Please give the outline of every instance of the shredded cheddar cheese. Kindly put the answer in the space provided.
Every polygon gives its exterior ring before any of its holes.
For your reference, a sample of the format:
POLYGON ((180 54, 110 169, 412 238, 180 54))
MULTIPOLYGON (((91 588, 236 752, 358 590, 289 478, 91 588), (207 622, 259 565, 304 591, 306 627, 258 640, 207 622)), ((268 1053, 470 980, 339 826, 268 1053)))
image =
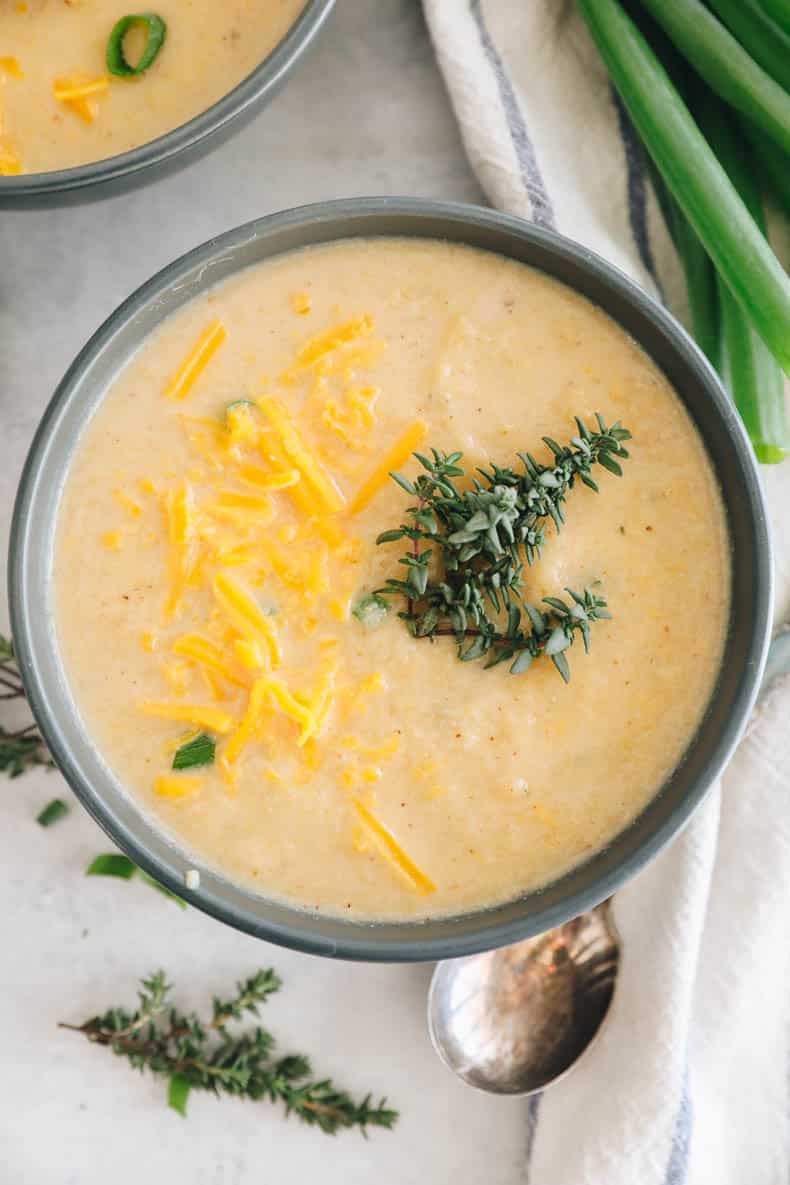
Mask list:
POLYGON ((349 765, 344 768, 342 775, 342 780, 343 784, 347 789, 352 790, 357 787, 359 779, 359 772, 356 766, 349 765))
POLYGON ((226 572, 219 572, 213 581, 213 591, 218 603, 239 633, 257 642, 262 642, 268 653, 272 667, 278 666, 281 660, 280 647, 274 627, 270 619, 263 611, 255 599, 231 576, 226 572))
POLYGON ((186 634, 177 638, 172 648, 175 654, 191 659, 205 669, 221 677, 234 685, 242 687, 246 686, 246 681, 237 675, 224 659, 222 651, 209 640, 196 634, 186 634))
POLYGON ((370 746, 364 746, 364 751, 369 758, 374 761, 379 761, 389 759, 399 750, 400 746, 401 738, 399 733, 393 732, 387 739, 378 745, 370 746))
POLYGON ((160 669, 173 694, 182 699, 187 693, 190 681, 189 677, 190 673, 187 664, 177 661, 162 662, 160 669))
POLYGON ((264 669, 267 664, 267 658, 259 642, 253 639, 241 638, 234 641, 234 650, 238 660, 246 669, 254 671, 264 669))
POLYGON ((229 733, 234 725, 234 717, 228 713, 209 705, 156 703, 151 701, 144 701, 138 708, 145 714, 164 719, 193 724, 220 734, 229 733))
POLYGON ((133 518, 138 518, 143 514, 142 506, 132 498, 120 488, 116 488, 113 492, 113 495, 120 506, 133 518))
POLYGON ((292 468, 280 471, 270 472, 251 464, 244 464, 239 467, 239 476, 245 481, 266 490, 276 491, 293 487, 301 480, 301 474, 298 469, 292 468))
POLYGON ((215 500, 206 506, 207 513, 217 516, 235 519, 249 515, 254 515, 259 525, 266 525, 274 519, 274 508, 270 498, 265 495, 255 495, 231 491, 220 491, 215 500))
POLYGON ((427 431, 427 425, 419 420, 414 422, 390 448, 356 493, 348 508, 349 514, 354 515, 365 508, 388 479, 391 472, 404 464, 422 441, 427 431))
POLYGON ((228 333, 221 321, 215 320, 206 328, 185 360, 170 381, 165 391, 165 397, 179 401, 185 399, 201 374, 226 339, 228 333))
MULTIPOLYGON (((373 318, 359 316, 312 338, 299 350, 290 374, 293 386, 307 387, 307 404, 265 393, 254 404, 242 398, 210 414, 177 414, 194 460, 166 472, 160 480, 137 476, 138 500, 129 493, 128 474, 120 471, 113 498, 124 513, 135 520, 145 512, 144 494, 158 498, 164 523, 168 585, 163 608, 164 631, 141 634, 142 648, 167 652, 158 662, 172 702, 142 702, 142 713, 208 732, 217 738, 216 763, 228 790, 233 791, 254 749, 272 761, 259 776, 272 785, 286 780, 277 763, 281 755, 287 763, 287 781, 293 786, 307 786, 335 750, 323 739, 334 711, 364 713, 368 697, 386 686, 381 671, 342 679, 339 636, 311 635, 330 618, 345 632, 358 582, 354 573, 361 543, 348 532, 346 499, 322 458, 321 428, 332 415, 358 453, 363 435, 373 428, 379 389, 351 373, 372 343, 373 318), (285 639, 315 656, 287 678, 281 672, 285 639), (302 430, 312 400, 310 416, 317 443, 302 430), (286 631, 281 639, 271 604, 276 604, 286 631), (171 625, 178 616, 190 624, 180 632, 171 625), (200 697, 203 684, 207 703, 187 702, 200 697)), ((362 841, 378 850, 420 891, 432 891, 432 884, 373 815, 374 787, 384 778, 384 764, 396 754, 401 738, 394 733, 370 744, 351 737, 340 743, 355 750, 339 777, 353 798, 362 841)), ((185 399, 227 335, 218 319, 207 327, 168 384, 165 394, 177 403, 185 399)), ((403 461, 425 430, 418 422, 391 448, 355 499, 355 507, 370 499, 386 476, 385 468, 403 461)), ((194 792, 185 774, 163 773, 156 783, 156 794, 176 801, 194 792)))
POLYGON ((281 680, 269 678, 264 681, 267 690, 281 710, 300 725, 300 732, 296 744, 301 748, 316 733, 318 726, 314 713, 298 700, 281 680))
POLYGON ((259 405, 271 423, 278 435, 283 449, 291 462, 301 472, 304 479, 311 487, 326 512, 337 513, 345 507, 345 498, 320 460, 310 449, 305 442, 285 406, 276 398, 267 396, 259 399, 259 405))
POLYGON ((373 318, 369 315, 363 315, 331 328, 325 332, 315 336, 308 341, 297 356, 297 367, 305 368, 312 367, 340 348, 370 334, 373 329, 373 318))
POLYGON ((180 799, 194 795, 201 789, 204 781, 202 777, 194 775, 179 774, 161 775, 156 778, 154 785, 155 793, 160 797, 171 799, 180 799))
POLYGON ((179 487, 167 491, 163 498, 163 509, 166 517, 169 547, 170 588, 164 609, 165 621, 170 620, 177 611, 195 563, 194 549, 196 530, 194 506, 194 494, 189 483, 185 482, 179 487))
POLYGON ((222 764, 226 768, 235 764, 245 748, 253 738, 260 726, 263 713, 266 705, 269 688, 269 680, 263 677, 256 680, 251 690, 245 714, 238 726, 228 739, 221 758, 222 764))
POLYGON ((56 79, 53 85, 55 98, 60 101, 67 102, 79 99, 83 99, 106 92, 109 86, 110 79, 104 75, 97 78, 84 81, 78 81, 72 78, 64 78, 56 79))
POLYGON ((0 176, 13 176, 22 174, 24 170, 19 156, 9 143, 0 137, 0 176))
POLYGON ((101 542, 103 547, 108 550, 116 551, 121 549, 123 537, 121 531, 114 530, 105 532, 101 535, 101 542))
POLYGON ((56 79, 53 85, 54 97, 86 123, 91 124, 95 121, 97 110, 96 98, 106 93, 109 87, 109 79, 105 76, 92 79, 85 76, 56 79))
POLYGON ((13 56, 0 56, 0 68, 9 76, 14 79, 19 80, 24 79, 24 73, 17 58, 13 56))
POLYGON ((310 312, 312 305, 311 297, 306 293, 297 293, 292 295, 291 300, 291 306, 294 312, 298 315, 305 315, 310 312))
POLYGON ((429 876, 419 868, 403 849, 391 833, 378 819, 361 799, 355 798, 353 804, 360 821, 376 843, 376 845, 389 861, 405 878, 412 886, 422 893, 429 894, 436 890, 436 886, 429 876))

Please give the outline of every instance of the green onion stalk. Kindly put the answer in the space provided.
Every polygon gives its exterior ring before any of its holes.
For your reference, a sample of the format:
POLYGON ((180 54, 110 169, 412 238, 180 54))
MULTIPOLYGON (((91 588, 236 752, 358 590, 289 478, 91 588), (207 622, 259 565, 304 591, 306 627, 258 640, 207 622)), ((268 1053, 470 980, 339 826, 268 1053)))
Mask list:
MULTIPOLYGON (((777 463, 785 459, 790 451, 790 435, 785 405, 783 375, 772 355, 720 277, 718 285, 721 314, 721 372, 752 441, 758 460, 764 463, 777 463)), ((739 136, 731 115, 717 98, 705 87, 695 108, 702 130, 764 235, 766 228, 759 187, 748 147, 739 136)))
MULTIPOLYGON (((673 82, 638 28, 615 0, 578 0, 579 7, 636 129, 669 190, 707 252, 724 284, 786 372, 790 374, 790 282, 738 191, 707 142, 673 82)), ((651 10, 665 7, 650 0, 651 10)))

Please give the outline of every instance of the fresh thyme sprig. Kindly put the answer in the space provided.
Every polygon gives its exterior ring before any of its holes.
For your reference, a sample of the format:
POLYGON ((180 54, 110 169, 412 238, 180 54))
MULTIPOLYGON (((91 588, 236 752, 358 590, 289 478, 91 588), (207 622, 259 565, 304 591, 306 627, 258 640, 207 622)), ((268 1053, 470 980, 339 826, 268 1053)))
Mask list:
MULTIPOLYGON (((0 724, 0 771, 13 778, 36 766, 53 767, 53 762, 35 724, 31 723, 13 731, 0 724)), ((26 698, 16 662, 12 640, 0 634, 0 701, 8 701, 26 698)))
POLYGON ((142 982, 138 1007, 132 1012, 116 1007, 77 1026, 63 1023, 59 1027, 82 1033, 92 1042, 111 1048, 116 1055, 126 1058, 134 1068, 169 1078, 169 1103, 183 1115, 189 1093, 193 1089, 282 1104, 306 1123, 332 1135, 342 1128, 357 1127, 365 1134, 369 1126, 391 1128, 398 1118, 397 1112, 387 1107, 385 1098, 373 1106, 370 1094, 358 1101, 336 1087, 330 1079, 313 1080, 309 1059, 301 1054, 273 1058, 274 1037, 262 1026, 236 1037, 227 1031, 228 1024, 254 1013, 282 984, 272 969, 260 971, 237 985, 237 992, 229 999, 214 998, 210 1020, 202 1020, 194 1013, 182 1013, 170 1004, 171 988, 160 970, 142 982))
POLYGON ((530 453, 518 453, 524 471, 494 465, 478 469, 470 489, 459 489, 456 480, 465 476, 460 451, 447 454, 431 449, 432 457, 414 453, 424 471, 413 483, 398 473, 390 475, 417 502, 406 510, 407 522, 378 536, 378 544, 408 539, 412 547, 398 562, 408 569, 405 578, 392 578, 372 595, 376 598, 404 597, 407 608, 399 614, 415 637, 455 636, 459 657, 466 662, 488 655, 487 668, 512 658, 511 672, 523 672, 541 653, 549 656, 566 683, 570 674, 565 652, 580 633, 587 651, 590 623, 609 616, 605 599, 586 587, 581 594, 566 588, 570 601, 557 597, 543 598, 548 610, 527 603, 522 596, 524 564, 530 565, 541 555, 549 519, 559 532, 565 520, 564 502, 577 479, 597 493, 598 487, 590 472, 596 463, 618 477, 623 473, 619 462, 629 455, 623 444, 632 434, 618 422, 610 427, 596 414, 598 430, 593 432, 576 416, 577 433, 565 447, 548 437, 543 439, 553 455, 553 464, 541 465, 530 453))

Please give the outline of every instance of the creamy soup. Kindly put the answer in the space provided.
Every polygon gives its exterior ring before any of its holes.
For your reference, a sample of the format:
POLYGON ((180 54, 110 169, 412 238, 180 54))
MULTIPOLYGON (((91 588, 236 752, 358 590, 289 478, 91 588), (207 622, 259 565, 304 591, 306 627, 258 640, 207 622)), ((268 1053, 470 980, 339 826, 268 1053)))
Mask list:
MULTIPOLYGON (((248 76, 281 40, 305 6, 305 0, 158 0, 149 9, 165 23, 165 41, 151 66, 138 76, 121 77, 109 72, 106 57, 109 38, 119 19, 138 10, 118 0, 0 0, 0 174, 35 173, 78 166, 125 152, 165 134, 206 110, 248 76)), ((131 27, 123 43, 126 59, 133 66, 139 61, 146 35, 141 27, 131 27)))
POLYGON ((709 700, 720 660, 728 608, 728 544, 722 504, 706 453, 685 411, 657 367, 607 315, 557 282, 516 262, 456 245, 387 239, 346 242, 289 254, 242 273, 169 319, 120 375, 86 429, 62 498, 55 563, 57 619, 65 670, 86 728, 128 792, 182 845, 238 881, 306 908, 361 918, 421 918, 493 905, 547 882, 603 846, 634 818, 680 761, 709 700), (398 616, 406 601, 370 602, 369 594, 405 570, 403 541, 376 543, 377 535, 401 523, 413 499, 387 475, 391 469, 416 477, 414 450, 462 451, 468 489, 475 465, 522 466, 515 454, 528 449, 542 466, 553 463, 543 435, 565 444, 577 433, 574 415, 593 427, 596 412, 633 432, 622 478, 594 466, 599 493, 577 482, 569 492, 559 535, 549 519, 541 559, 524 569, 524 598, 533 603, 587 587, 607 601, 612 619, 590 622, 590 654, 578 638, 564 654, 571 672, 567 686, 545 654, 521 674, 458 659, 453 637, 413 638, 398 616), (173 770, 185 756, 210 762, 173 770))

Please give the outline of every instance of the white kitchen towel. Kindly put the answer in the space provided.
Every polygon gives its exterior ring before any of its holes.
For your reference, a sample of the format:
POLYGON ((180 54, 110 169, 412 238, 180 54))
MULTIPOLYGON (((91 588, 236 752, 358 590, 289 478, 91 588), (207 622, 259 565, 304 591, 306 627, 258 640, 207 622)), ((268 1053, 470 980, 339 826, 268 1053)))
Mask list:
MULTIPOLYGON (((615 897, 615 918, 623 940, 623 957, 614 1002, 600 1039, 570 1077, 528 1104, 528 1185, 788 1185, 790 1150, 790 681, 783 681, 764 699, 728 773, 678 840, 615 897)), ((641 147, 571 0, 423 0, 428 24, 472 166, 492 204, 585 243, 685 315, 682 276, 648 180, 641 147)), ((785 478, 771 486, 775 522, 787 514, 788 484, 785 478)), ((780 575, 790 563, 790 533, 783 532, 780 575)))

